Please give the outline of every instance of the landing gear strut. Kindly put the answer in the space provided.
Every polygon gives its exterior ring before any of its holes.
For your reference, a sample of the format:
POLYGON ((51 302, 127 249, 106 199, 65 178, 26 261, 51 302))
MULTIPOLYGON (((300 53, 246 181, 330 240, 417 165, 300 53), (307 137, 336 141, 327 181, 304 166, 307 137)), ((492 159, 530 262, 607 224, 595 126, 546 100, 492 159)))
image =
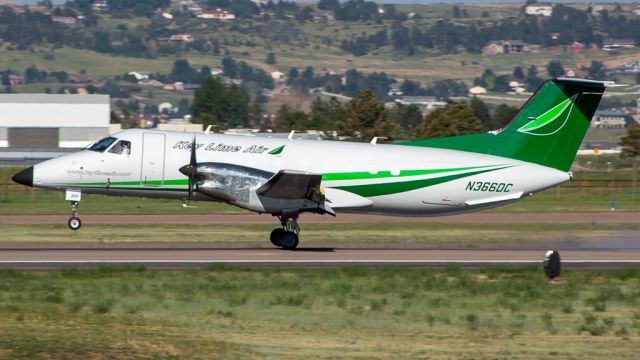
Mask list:
POLYGON ((291 217, 287 217, 279 216, 282 228, 277 228, 272 231, 270 235, 270 239, 273 245, 281 248, 287 250, 293 250, 298 246, 299 242, 299 236, 300 228, 297 222, 297 216, 291 217))
POLYGON ((68 221, 68 225, 71 230, 77 230, 81 227, 82 223, 80 219, 77 215, 77 210, 79 203, 78 201, 71 201, 72 214, 68 221))

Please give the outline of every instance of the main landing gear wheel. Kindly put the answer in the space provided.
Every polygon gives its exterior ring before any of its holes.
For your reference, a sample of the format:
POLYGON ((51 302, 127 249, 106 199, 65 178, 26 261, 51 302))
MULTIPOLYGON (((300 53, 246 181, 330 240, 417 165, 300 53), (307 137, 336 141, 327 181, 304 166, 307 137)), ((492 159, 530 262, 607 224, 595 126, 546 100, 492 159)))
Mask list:
POLYGON ((82 223, 79 217, 71 217, 68 221, 68 225, 71 230, 77 230, 81 227, 82 223))
POLYGON ((293 232, 287 231, 286 231, 280 239, 280 242, 283 250, 291 250, 295 249, 298 245, 299 243, 299 239, 298 235, 293 232))
POLYGON ((272 244, 277 247, 281 247, 281 240, 280 240, 286 232, 283 228, 277 228, 272 231, 270 235, 270 239, 272 244))
POLYGON ((271 243, 275 246, 280 247, 285 250, 294 250, 298 246, 299 242, 299 238, 298 234, 301 229, 297 223, 297 213, 295 217, 279 217, 282 227, 275 229, 271 232, 270 237, 271 243))

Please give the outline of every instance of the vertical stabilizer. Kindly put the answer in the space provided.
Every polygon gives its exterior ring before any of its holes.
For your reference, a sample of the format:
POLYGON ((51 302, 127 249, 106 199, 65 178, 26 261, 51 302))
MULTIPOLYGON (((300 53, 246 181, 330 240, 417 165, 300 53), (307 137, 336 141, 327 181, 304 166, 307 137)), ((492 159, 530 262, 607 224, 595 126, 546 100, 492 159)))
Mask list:
POLYGON ((604 92, 609 82, 574 79, 553 79, 545 82, 532 96, 508 125, 503 129, 486 133, 407 142, 402 145, 434 147, 482 153, 511 158, 543 165, 565 171, 569 170, 604 92))

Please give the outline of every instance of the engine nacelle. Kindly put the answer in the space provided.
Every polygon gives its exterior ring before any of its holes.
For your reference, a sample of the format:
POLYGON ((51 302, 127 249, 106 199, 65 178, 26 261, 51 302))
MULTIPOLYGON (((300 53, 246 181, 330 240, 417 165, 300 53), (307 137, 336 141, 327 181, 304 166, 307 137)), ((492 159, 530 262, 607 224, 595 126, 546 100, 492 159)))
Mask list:
POLYGON ((198 192, 222 201, 235 204, 245 208, 249 208, 251 195, 250 192, 267 182, 274 174, 269 172, 253 168, 238 165, 223 163, 200 163, 197 168, 198 180, 198 192))

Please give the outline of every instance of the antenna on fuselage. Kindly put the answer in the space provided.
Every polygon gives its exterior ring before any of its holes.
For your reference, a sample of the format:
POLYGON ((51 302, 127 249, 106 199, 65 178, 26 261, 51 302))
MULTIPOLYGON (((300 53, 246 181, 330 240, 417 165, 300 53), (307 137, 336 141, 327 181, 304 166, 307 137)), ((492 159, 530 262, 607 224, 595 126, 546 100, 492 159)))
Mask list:
POLYGON ((375 145, 377 144, 377 140, 380 139, 388 139, 388 137, 373 137, 373 138, 370 143, 371 145, 375 145))
POLYGON ((292 130, 289 134, 287 138, 289 139, 287 140, 292 140, 295 133, 295 130, 292 130))
POLYGON ((212 130, 213 125, 208 125, 204 132, 205 134, 209 135, 211 132, 211 128, 212 130))

